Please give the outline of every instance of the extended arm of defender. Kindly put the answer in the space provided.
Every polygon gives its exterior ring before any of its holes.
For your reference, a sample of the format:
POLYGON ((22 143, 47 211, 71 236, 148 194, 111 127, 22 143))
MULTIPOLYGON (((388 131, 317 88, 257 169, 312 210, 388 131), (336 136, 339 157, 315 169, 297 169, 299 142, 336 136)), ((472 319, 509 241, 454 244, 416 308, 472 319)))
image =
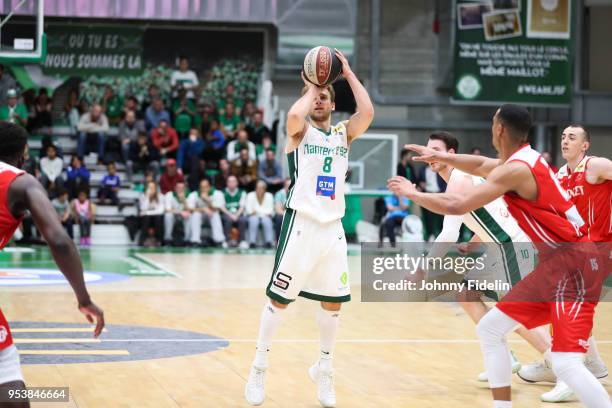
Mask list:
POLYGON ((482 156, 463 154, 450 154, 446 152, 437 151, 420 145, 410 144, 404 146, 405 148, 416 152, 420 155, 412 158, 414 160, 428 163, 437 162, 442 162, 470 174, 482 177, 487 177, 497 167, 501 164, 499 160, 482 156))
POLYGON ((388 181, 388 185, 389 189, 399 195, 404 195, 418 204, 432 211, 440 214, 461 215, 484 206, 509 191, 513 190, 517 181, 512 173, 501 167, 491 172, 488 179, 483 183, 473 187, 467 191, 459 193, 424 193, 417 190, 415 185, 411 183, 404 178, 397 176, 388 181))
POLYGON ((365 132, 369 127, 374 117, 374 108, 368 93, 366 89, 357 78, 351 69, 347 59, 339 50, 335 49, 335 53, 342 64, 342 74, 347 81, 350 87, 356 102, 356 112, 352 115, 347 124, 347 132, 349 144, 365 132))

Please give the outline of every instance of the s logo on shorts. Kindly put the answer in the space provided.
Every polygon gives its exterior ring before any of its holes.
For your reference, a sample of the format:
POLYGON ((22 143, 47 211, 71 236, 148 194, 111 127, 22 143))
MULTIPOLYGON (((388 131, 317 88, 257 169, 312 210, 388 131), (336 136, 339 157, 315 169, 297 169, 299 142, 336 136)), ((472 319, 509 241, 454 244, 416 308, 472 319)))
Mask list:
POLYGON ((280 289, 285 290, 289 287, 289 283, 292 279, 292 277, 288 275, 281 272, 277 272, 276 277, 273 281, 273 285, 279 288, 280 289))

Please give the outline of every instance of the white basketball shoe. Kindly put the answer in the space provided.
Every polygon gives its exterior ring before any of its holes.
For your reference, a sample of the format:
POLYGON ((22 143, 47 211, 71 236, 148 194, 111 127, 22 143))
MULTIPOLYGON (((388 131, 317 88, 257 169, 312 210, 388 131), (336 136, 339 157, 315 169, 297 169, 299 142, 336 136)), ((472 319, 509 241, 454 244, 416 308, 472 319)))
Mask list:
POLYGON ((324 370, 320 369, 318 361, 308 370, 309 376, 313 382, 317 385, 317 397, 322 407, 327 408, 332 408, 336 407, 336 398, 333 381, 333 370, 324 370))
MULTIPOLYGON (((561 380, 558 380, 555 386, 552 390, 541 395, 541 401, 552 403, 575 401, 576 399, 575 395, 569 386, 561 380)), ((586 360, 585 365, 587 368, 596 378, 601 379, 608 376, 608 370, 603 361, 593 360, 586 360)))
MULTIPOLYGON (((520 371, 522 366, 521 364, 514 353, 514 352, 511 351, 512 371, 513 375, 520 371)), ((488 380, 487 374, 486 371, 479 374, 477 380, 480 382, 487 382, 488 380)))
POLYGON ((265 377, 266 369, 265 367, 261 368, 252 365, 247 383, 245 387, 245 397, 248 403, 253 406, 259 406, 264 402, 265 398, 265 377))

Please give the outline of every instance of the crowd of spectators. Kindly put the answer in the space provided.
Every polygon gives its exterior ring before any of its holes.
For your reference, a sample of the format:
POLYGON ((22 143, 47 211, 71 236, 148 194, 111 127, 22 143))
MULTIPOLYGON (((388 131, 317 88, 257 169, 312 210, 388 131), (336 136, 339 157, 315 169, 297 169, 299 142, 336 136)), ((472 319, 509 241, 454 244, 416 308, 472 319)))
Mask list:
MULTIPOLYGON (((263 113, 255 107, 254 98, 243 86, 229 80, 223 70, 214 69, 207 84, 201 85, 198 75, 190 68, 188 59, 181 56, 177 69, 169 74, 169 84, 151 83, 145 95, 124 94, 107 82, 101 94, 74 88, 68 92, 61 119, 68 127, 76 144, 76 152, 66 164, 61 146, 54 143, 53 135, 44 131, 40 156, 26 158, 26 169, 39 179, 51 198, 62 223, 72 237, 74 227, 78 226, 82 245, 89 245, 97 205, 123 206, 121 190, 131 188, 141 191, 137 205, 139 214, 128 225, 133 237, 141 246, 170 245, 214 246, 247 248, 255 246, 272 247, 279 232, 286 194, 288 186, 276 157, 275 133, 263 123, 263 113), (91 173, 104 171, 104 177, 92 188, 91 173), (125 169, 125 179, 119 175, 125 169)), ((29 107, 25 93, 18 94, 14 81, 0 66, 0 119, 23 125, 32 133, 51 127, 53 102, 45 88, 39 91, 29 107)))

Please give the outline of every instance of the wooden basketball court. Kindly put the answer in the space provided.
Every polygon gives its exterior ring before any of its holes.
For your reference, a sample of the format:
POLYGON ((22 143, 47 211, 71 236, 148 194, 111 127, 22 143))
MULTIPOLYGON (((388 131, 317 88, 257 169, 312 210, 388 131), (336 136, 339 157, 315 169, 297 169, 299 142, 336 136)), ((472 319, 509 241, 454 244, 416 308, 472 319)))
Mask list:
MULTIPOLYGON (((92 342, 83 319, 76 310, 74 297, 66 286, 34 284, 37 274, 34 268, 53 268, 48 251, 41 248, 29 253, 0 253, 0 297, 3 310, 10 321, 18 322, 15 337, 22 356, 24 374, 29 386, 66 386, 70 388, 70 403, 35 403, 33 407, 246 407, 243 390, 253 356, 260 314, 273 261, 273 252, 245 254, 193 250, 149 251, 121 248, 100 248, 81 251, 87 270, 129 275, 129 279, 99 280, 89 286, 95 301, 104 308, 109 326, 99 342, 92 342), (183 347, 194 348, 210 344, 212 350, 171 357, 183 347), (27 281, 27 285, 7 286, 2 281, 16 276, 27 281), (108 357, 128 359, 124 361, 101 361, 108 357), (146 327, 140 333, 131 327, 146 327), (13 268, 31 268, 20 272, 13 268)), ((353 287, 353 301, 344 306, 335 359, 335 381, 339 407, 490 407, 488 386, 475 380, 483 366, 473 324, 457 305, 452 303, 360 303, 359 256, 350 256, 349 261, 353 287)), ((271 351, 264 407, 318 407, 315 387, 308 378, 307 369, 318 357, 318 330, 315 321, 316 302, 300 299, 291 306, 271 351)), ((612 307, 608 302, 599 306, 595 333, 603 358, 612 365, 612 307)), ((514 376, 515 407, 552 406, 539 402, 539 395, 550 389, 550 385, 526 384, 514 376)), ((510 345, 524 364, 537 359, 536 352, 514 335, 510 345)), ((579 407, 579 403, 567 403, 563 407, 579 407)), ((606 382, 607 391, 612 392, 612 385, 606 382)))

